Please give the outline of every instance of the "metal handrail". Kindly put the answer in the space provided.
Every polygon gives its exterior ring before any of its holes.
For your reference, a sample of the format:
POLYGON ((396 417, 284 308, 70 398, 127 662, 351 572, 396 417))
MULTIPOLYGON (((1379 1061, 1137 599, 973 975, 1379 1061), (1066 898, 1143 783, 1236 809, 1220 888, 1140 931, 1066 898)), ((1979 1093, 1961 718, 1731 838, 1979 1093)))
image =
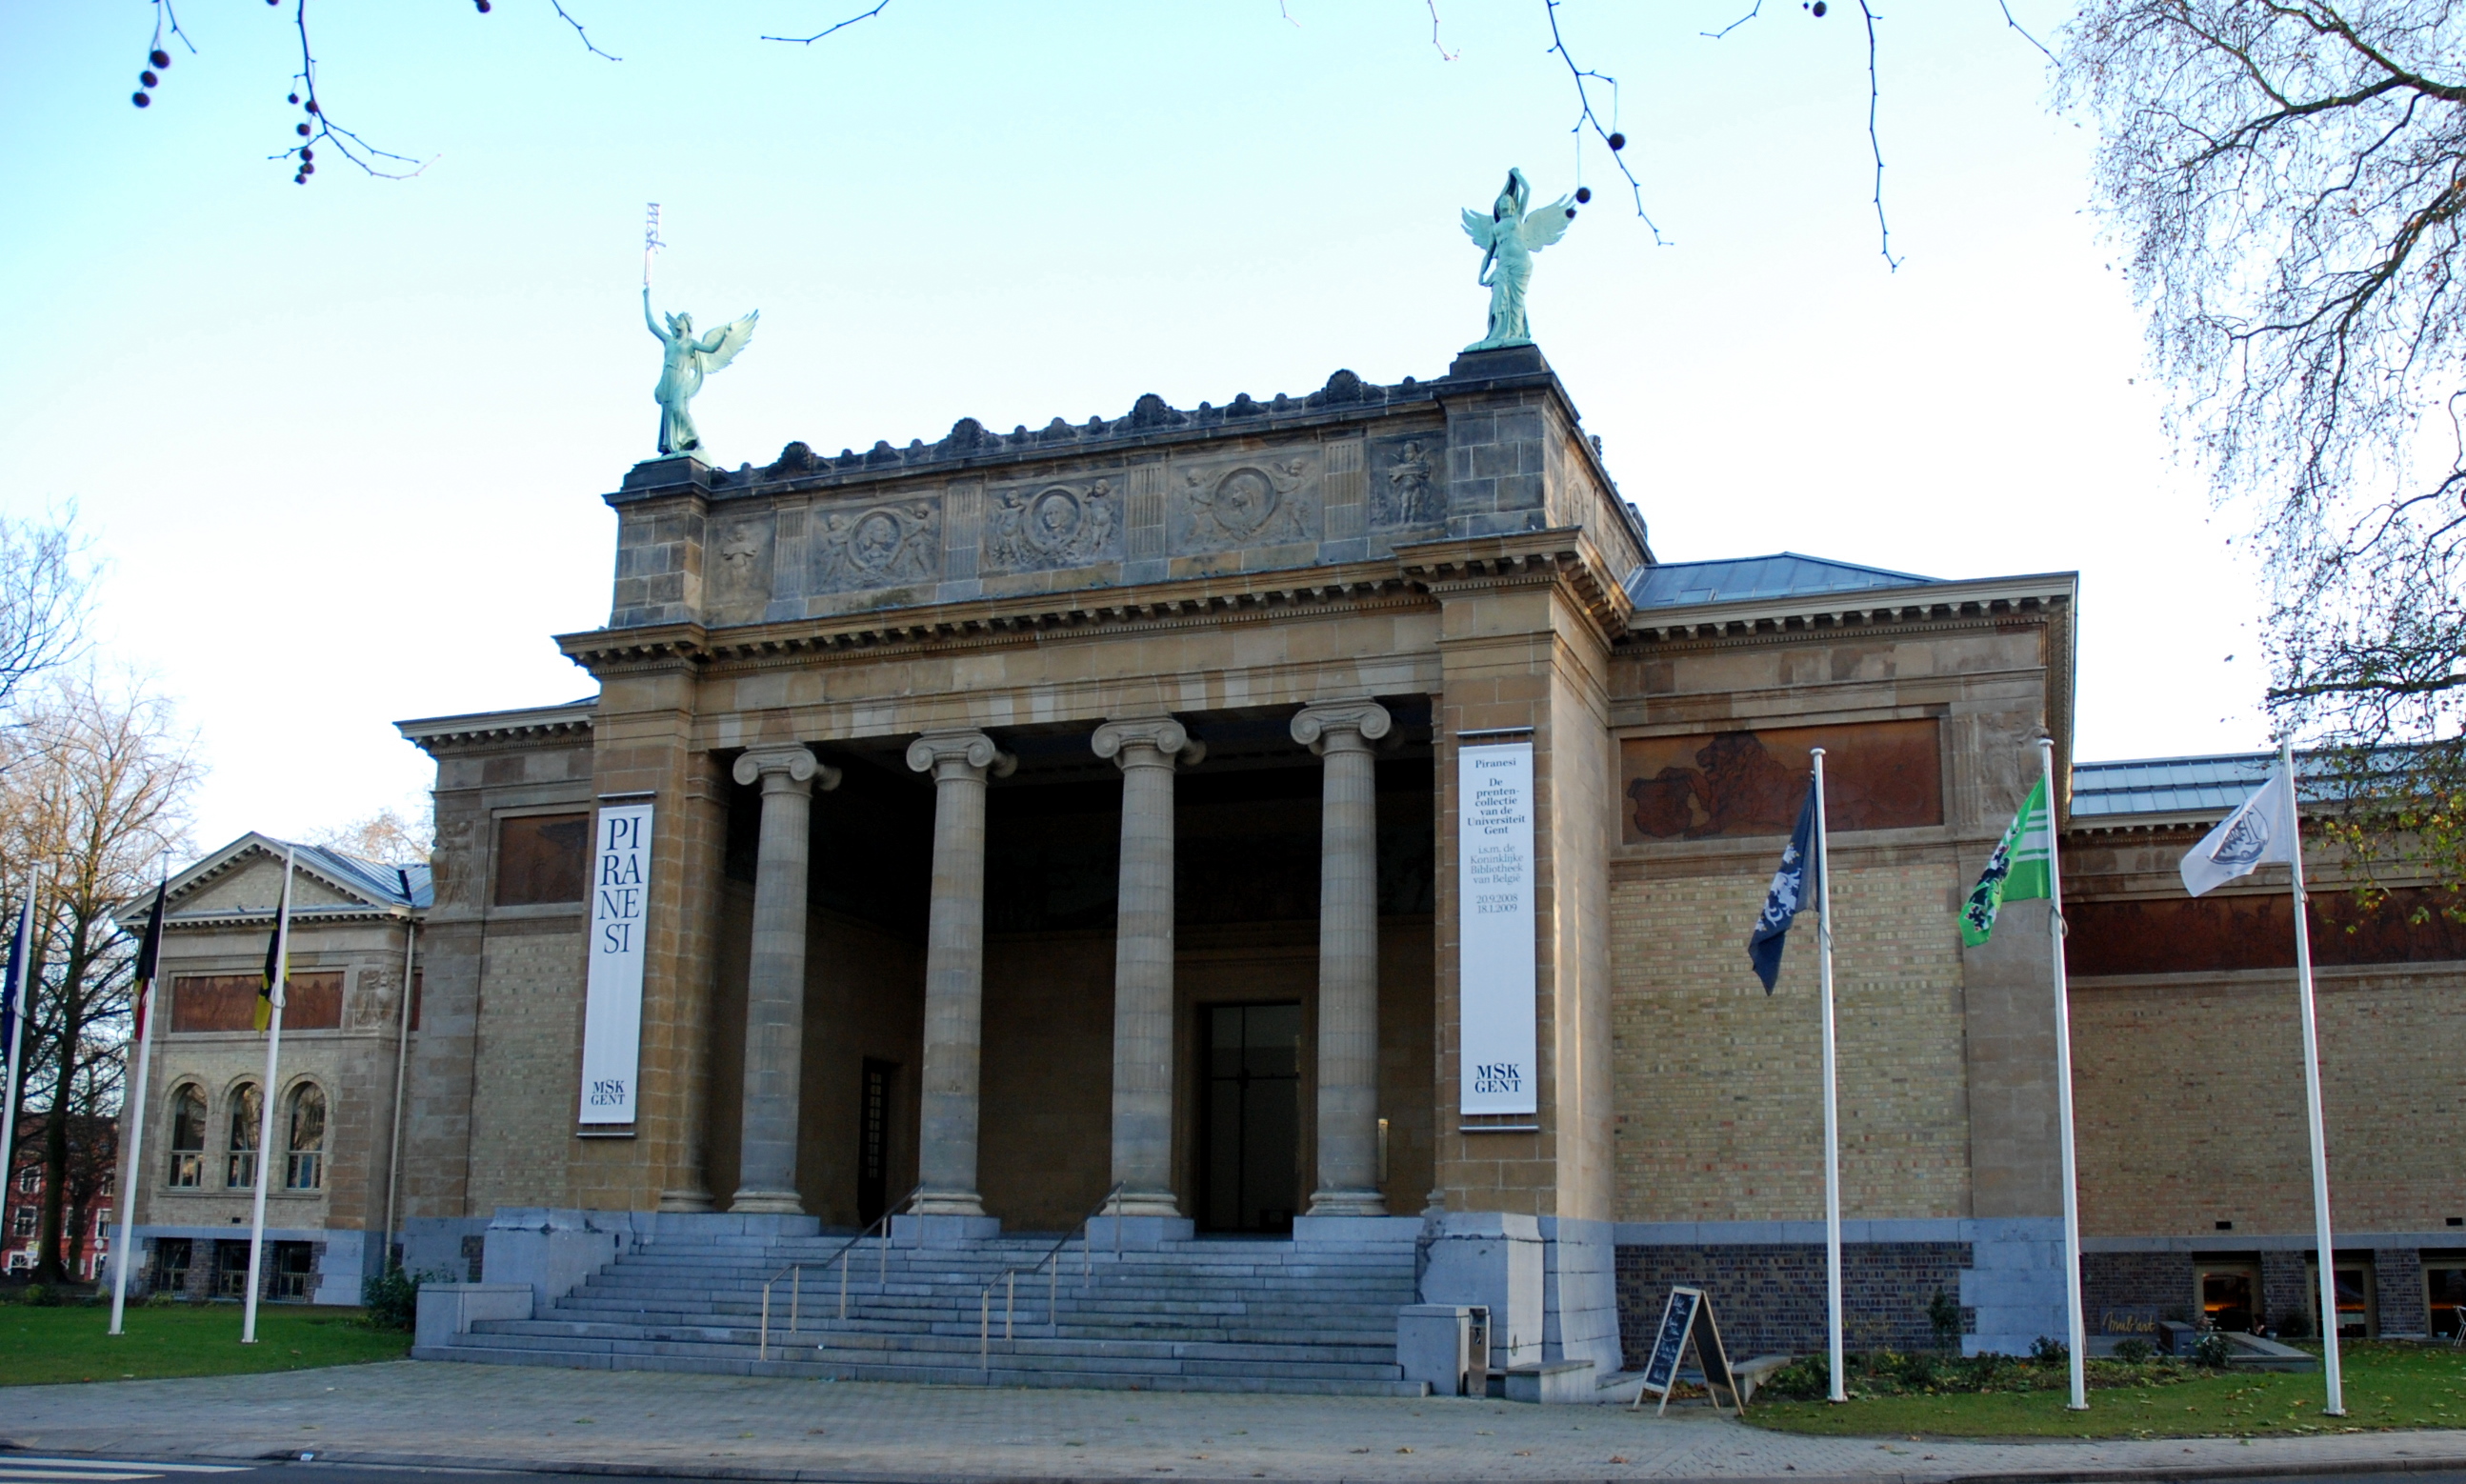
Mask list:
POLYGON ((782 1276, 791 1278, 792 1292, 789 1330, 793 1337, 799 1326, 801 1271, 807 1265, 825 1270, 834 1262, 841 1262, 839 1318, 845 1318, 847 1288, 846 1267, 842 1259, 879 1226, 882 1238, 880 1283, 886 1285, 887 1252, 890 1242, 889 1223, 894 1217, 905 1212, 925 1188, 920 1184, 828 1256, 818 1260, 788 1263, 763 1280, 757 1360, 767 1360, 771 1298, 773 1286, 782 1276))
POLYGON ((993 1275, 980 1291, 980 1369, 989 1373, 990 1317, 990 1293, 997 1283, 1006 1286, 1004 1337, 1007 1343, 1013 1337, 1017 1274, 1022 1271, 1032 1274, 1053 1264, 1048 1276, 1048 1322, 1058 1330, 1058 1291, 1059 1254, 1075 1236, 1083 1239, 1083 1290, 1092 1275, 1092 1242, 1085 1237, 1087 1224, 1110 1209, 1117 1216, 1113 1231, 1114 1252, 1120 1252, 1119 1201, 1126 1191, 1126 1182, 1117 1182, 1073 1229, 1065 1231, 1033 1265, 1011 1265, 993 1275))

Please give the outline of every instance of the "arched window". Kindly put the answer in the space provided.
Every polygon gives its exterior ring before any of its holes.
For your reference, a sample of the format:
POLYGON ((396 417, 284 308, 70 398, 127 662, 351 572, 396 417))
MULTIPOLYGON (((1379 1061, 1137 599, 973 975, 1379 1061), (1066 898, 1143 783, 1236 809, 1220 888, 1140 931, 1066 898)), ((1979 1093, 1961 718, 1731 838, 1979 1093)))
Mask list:
POLYGON ((228 1188, 243 1189, 255 1186, 262 1104, 259 1089, 254 1083, 241 1085, 232 1095, 231 1105, 226 1182, 228 1188))
POLYGON ((284 1188, 295 1190, 314 1190, 322 1187, 322 1162, 327 1117, 326 1096, 315 1084, 302 1084, 290 1095, 286 1124, 288 1135, 284 1188))
POLYGON ((184 1085, 173 1091, 171 1103, 168 1184, 175 1188, 198 1188, 202 1182, 202 1170, 205 1157, 208 1110, 203 1093, 193 1085, 184 1085))

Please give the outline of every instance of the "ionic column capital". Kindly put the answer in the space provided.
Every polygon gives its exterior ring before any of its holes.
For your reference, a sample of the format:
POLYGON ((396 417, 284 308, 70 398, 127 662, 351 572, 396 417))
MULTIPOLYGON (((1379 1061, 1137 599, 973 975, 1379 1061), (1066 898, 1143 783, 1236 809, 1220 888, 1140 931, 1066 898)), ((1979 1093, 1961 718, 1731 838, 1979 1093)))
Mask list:
POLYGON ((1391 714, 1375 700, 1363 699, 1314 702, 1305 707, 1290 720, 1291 738, 1322 756, 1332 751, 1366 750, 1369 744, 1387 735, 1393 727, 1391 714))
POLYGON ((908 746, 906 756, 911 771, 933 774, 936 779, 968 776, 1008 777, 1017 767, 1017 757, 1001 751, 988 734, 975 731, 926 732, 908 746))
POLYGON ((1110 720, 1097 728, 1090 742, 1097 756, 1112 760, 1120 767, 1171 767, 1177 762, 1194 766, 1204 758, 1205 744, 1191 739, 1182 724, 1170 716, 1110 720))
POLYGON ((808 749, 798 746, 751 748, 738 757, 731 772, 735 781, 742 786, 760 780, 766 793, 810 793, 817 781, 823 792, 835 789, 841 779, 841 771, 819 762, 808 749))

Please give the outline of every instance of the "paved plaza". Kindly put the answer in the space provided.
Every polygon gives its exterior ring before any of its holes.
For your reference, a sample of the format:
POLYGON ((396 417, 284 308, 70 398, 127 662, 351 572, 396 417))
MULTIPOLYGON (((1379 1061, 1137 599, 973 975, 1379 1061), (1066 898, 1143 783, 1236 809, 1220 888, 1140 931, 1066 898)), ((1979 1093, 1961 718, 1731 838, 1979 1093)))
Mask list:
POLYGON ((2287 1440, 2164 1440, 2101 1443, 1949 1443, 1808 1438, 1763 1432, 1697 1409, 1662 1418, 1614 1407, 1551 1407, 1453 1399, 1399 1400, 949 1387, 402 1362, 272 1375, 12 1388, 7 1395, 0 1437, 25 1450, 241 1461, 315 1451, 319 1459, 690 1475, 815 1479, 1555 1480, 1670 1477, 1931 1479, 1984 1474, 2060 1475, 2093 1472, 2400 1469, 2466 1459, 2466 1431, 2390 1432, 2287 1440))

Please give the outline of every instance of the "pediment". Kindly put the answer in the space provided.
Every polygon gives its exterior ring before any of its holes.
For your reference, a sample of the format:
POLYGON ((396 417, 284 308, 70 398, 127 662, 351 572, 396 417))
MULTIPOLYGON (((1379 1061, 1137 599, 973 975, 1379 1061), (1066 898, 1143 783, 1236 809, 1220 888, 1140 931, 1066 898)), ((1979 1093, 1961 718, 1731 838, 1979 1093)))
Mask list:
MULTIPOLYGON (((174 916, 194 913, 271 913, 280 901, 283 874, 282 843, 252 833, 203 858, 171 882, 168 910, 174 916)), ((358 908, 382 911, 397 906, 325 869, 311 853, 302 852, 293 873, 292 897, 294 911, 322 908, 358 908)))

